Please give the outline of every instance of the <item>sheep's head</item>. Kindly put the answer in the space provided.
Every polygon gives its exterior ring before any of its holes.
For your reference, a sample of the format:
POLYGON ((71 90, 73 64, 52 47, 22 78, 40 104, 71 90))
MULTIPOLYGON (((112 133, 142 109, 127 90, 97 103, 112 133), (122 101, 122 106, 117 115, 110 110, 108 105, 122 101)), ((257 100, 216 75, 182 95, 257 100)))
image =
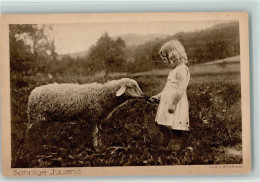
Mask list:
POLYGON ((120 87, 118 91, 117 90, 116 95, 117 97, 121 96, 125 96, 131 98, 146 98, 147 96, 143 93, 138 84, 135 80, 127 78, 122 78, 124 79, 120 79, 119 82, 120 87))

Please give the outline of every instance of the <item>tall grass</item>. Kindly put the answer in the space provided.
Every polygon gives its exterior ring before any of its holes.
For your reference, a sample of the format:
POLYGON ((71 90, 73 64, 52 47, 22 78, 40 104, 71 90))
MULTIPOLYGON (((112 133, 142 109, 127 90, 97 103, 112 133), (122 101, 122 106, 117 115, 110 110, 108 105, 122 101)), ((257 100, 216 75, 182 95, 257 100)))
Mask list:
MULTIPOLYGON (((190 132, 184 132, 172 131, 157 125, 154 120, 158 105, 149 103, 144 100, 130 100, 116 110, 111 117, 102 122, 102 129, 101 133, 102 141, 102 149, 98 152, 94 151, 91 147, 90 127, 86 121, 68 121, 64 123, 44 123, 27 135, 25 124, 27 121, 27 101, 31 90, 37 86, 53 82, 71 82, 86 83, 94 81, 103 82, 108 79, 101 77, 88 79, 88 78, 72 76, 61 77, 57 77, 50 79, 41 75, 34 77, 17 77, 11 74, 12 145, 12 167, 35 167, 98 166, 141 165, 180 165, 203 164, 227 164, 242 163, 242 156, 227 154, 225 148, 230 147, 241 151, 242 143, 241 112, 241 92, 239 74, 235 73, 228 74, 208 74, 192 76, 187 92, 190 106, 190 132)), ((146 75, 135 78, 138 82, 145 93, 151 96, 160 92, 163 88, 166 82, 166 76, 146 75)))

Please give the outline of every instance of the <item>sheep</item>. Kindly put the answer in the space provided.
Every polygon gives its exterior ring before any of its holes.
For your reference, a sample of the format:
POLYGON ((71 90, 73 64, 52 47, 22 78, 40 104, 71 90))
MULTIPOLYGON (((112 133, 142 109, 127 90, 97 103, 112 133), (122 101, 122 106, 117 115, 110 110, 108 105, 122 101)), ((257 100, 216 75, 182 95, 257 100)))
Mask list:
POLYGON ((127 78, 121 78, 123 79, 109 81, 103 84, 98 82, 87 84, 59 84, 57 83, 45 85, 35 88, 31 93, 29 97, 27 115, 28 113, 28 130, 35 124, 37 123, 57 121, 63 121, 73 119, 81 119, 87 122, 91 122, 94 126, 92 130, 93 142, 93 147, 97 148, 100 146, 100 142, 98 138, 99 134, 99 126, 102 120, 114 109, 121 104, 130 99, 148 98, 144 93, 143 93, 138 84, 135 80, 127 78))

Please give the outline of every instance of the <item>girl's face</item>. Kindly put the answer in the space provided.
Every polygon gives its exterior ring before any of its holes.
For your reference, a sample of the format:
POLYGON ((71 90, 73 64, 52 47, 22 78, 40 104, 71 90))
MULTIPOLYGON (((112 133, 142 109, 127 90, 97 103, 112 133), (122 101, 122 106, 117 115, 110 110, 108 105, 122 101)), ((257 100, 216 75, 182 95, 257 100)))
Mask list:
POLYGON ((161 54, 160 56, 162 59, 165 65, 170 68, 175 68, 177 65, 177 61, 169 58, 169 56, 161 54))

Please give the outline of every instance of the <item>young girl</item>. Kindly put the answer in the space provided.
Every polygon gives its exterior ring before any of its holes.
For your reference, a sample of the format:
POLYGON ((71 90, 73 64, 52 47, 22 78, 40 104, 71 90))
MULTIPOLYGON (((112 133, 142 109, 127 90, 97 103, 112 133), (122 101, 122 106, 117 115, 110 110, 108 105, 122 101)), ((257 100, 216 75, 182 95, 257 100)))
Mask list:
POLYGON ((171 129, 189 131, 189 108, 187 96, 186 91, 190 78, 190 73, 188 67, 184 64, 187 63, 187 56, 184 48, 182 44, 177 40, 171 40, 162 46, 159 53, 164 62, 168 67, 172 69, 168 76, 167 82, 162 92, 155 96, 153 96, 149 99, 153 102, 160 100, 159 106, 155 120, 158 124, 170 127, 171 129))

